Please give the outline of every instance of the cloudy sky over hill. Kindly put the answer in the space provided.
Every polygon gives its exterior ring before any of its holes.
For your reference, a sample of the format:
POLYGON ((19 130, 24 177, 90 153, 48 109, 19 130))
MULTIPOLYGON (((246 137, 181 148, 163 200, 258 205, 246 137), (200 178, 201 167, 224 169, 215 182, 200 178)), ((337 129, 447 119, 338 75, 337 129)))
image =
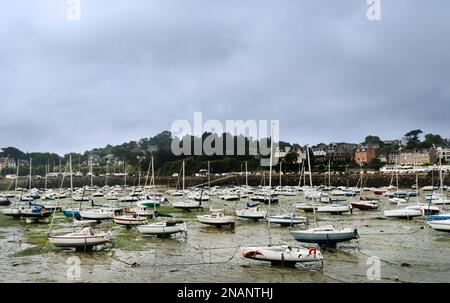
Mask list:
POLYGON ((125 1, 113 0, 81 1, 81 20, 68 21, 66 2, 58 0, 17 0, 2 2, 0 9, 0 81, 1 119, 0 146, 15 146, 24 150, 64 152, 76 151, 148 137, 171 127, 172 122, 177 119, 193 120, 193 111, 202 111, 205 119, 279 119, 282 140, 304 144, 337 141, 361 142, 367 134, 376 134, 385 139, 397 138, 416 128, 450 137, 450 2, 446 0, 382 0, 382 17, 380 21, 369 21, 366 16, 367 5, 365 0, 338 1, 328 0, 226 0, 144 0, 125 1))

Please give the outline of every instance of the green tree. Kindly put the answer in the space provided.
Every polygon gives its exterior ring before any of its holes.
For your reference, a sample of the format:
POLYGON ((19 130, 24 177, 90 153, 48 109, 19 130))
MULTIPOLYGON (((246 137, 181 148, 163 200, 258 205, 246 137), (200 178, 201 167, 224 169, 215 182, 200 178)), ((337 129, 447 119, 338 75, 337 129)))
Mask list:
POLYGON ((445 144, 445 140, 439 135, 431 134, 431 133, 425 135, 425 138, 421 145, 422 145, 423 148, 429 148, 433 146, 434 145, 443 145, 445 144))
POLYGON ((377 144, 381 146, 382 144, 383 146, 383 142, 378 136, 368 135, 370 136, 366 136, 364 143, 367 144, 377 145, 377 144))
POLYGON ((374 158, 369 164, 369 168, 379 171, 382 166, 382 163, 380 159, 378 158, 374 158))
POLYGON ((410 131, 409 132, 405 134, 406 144, 407 149, 414 149, 420 147, 420 142, 421 144, 419 137, 423 132, 422 130, 418 129, 410 131))

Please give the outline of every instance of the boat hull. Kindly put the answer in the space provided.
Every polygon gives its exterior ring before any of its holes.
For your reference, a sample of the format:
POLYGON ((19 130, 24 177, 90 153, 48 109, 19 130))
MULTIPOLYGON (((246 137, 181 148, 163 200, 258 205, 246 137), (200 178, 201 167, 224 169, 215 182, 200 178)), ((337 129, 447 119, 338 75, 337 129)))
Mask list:
POLYGON ((111 242, 110 236, 105 235, 95 236, 85 237, 81 236, 77 237, 67 236, 49 236, 48 238, 51 244, 56 247, 67 248, 85 249, 84 248, 88 249, 98 245, 109 243, 111 242))
POLYGON ((306 243, 315 243, 322 246, 336 246, 337 243, 344 242, 358 238, 357 231, 346 231, 335 233, 337 232, 329 233, 309 233, 306 231, 293 231, 291 233, 294 239, 299 242, 306 243))
POLYGON ((241 249, 243 257, 254 260, 265 261, 271 262, 274 265, 291 265, 293 266, 297 263, 317 262, 323 259, 321 252, 316 249, 317 248, 301 249, 291 248, 287 246, 269 246, 267 247, 245 247, 241 249))
POLYGON ((169 225, 161 224, 150 224, 148 225, 141 225, 137 226, 138 231, 143 235, 152 236, 164 237, 169 236, 173 234, 180 233, 186 231, 186 225, 184 224, 169 225))
POLYGON ((440 231, 450 232, 450 219, 446 219, 448 220, 440 220, 430 221, 426 223, 435 230, 440 231))

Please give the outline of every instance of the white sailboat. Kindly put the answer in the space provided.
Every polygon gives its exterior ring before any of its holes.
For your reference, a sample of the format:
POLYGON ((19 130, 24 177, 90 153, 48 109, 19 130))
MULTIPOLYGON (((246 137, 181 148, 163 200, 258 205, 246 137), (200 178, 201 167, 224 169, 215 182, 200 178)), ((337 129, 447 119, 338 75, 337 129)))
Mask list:
POLYGON ((95 246, 112 242, 112 232, 96 232, 90 227, 86 227, 80 231, 65 234, 61 235, 49 235, 48 238, 50 243, 56 247, 67 248, 74 248, 77 250, 84 250, 88 251, 93 249, 95 246))
POLYGON ((137 226, 137 230, 142 234, 146 236, 168 237, 173 234, 180 233, 187 233, 187 227, 185 222, 178 220, 173 221, 169 220, 167 221, 155 222, 155 223, 140 225, 137 226))
MULTIPOLYGON (((315 248, 294 247, 286 245, 271 245, 270 222, 268 222, 269 240, 269 246, 249 247, 243 247, 241 250, 243 257, 254 260, 266 261, 271 262, 272 265, 295 266, 296 263, 301 262, 315 262, 323 260, 322 253, 315 248)), ((273 148, 272 143, 273 133, 271 139, 270 165, 269 188, 271 190, 271 176, 273 156, 273 148)), ((269 202, 268 215, 270 218, 271 195, 269 190, 269 202)), ((273 131, 273 124, 272 129, 273 131)))
POLYGON ((229 226, 233 227, 235 224, 235 217, 223 214, 225 213, 223 212, 212 212, 214 213, 203 215, 199 215, 197 216, 197 220, 201 223, 218 227, 225 226, 229 226))
POLYGON ((256 220, 261 220, 266 218, 267 212, 266 210, 262 210, 258 207, 248 207, 245 209, 236 210, 236 213, 237 217, 244 219, 248 219, 258 221, 256 220))
POLYGON ((203 207, 201 203, 201 201, 202 200, 198 201, 191 199, 185 200, 185 163, 183 160, 182 167, 183 179, 182 184, 183 200, 180 202, 173 202, 172 205, 175 208, 186 210, 198 209, 202 209, 203 207))

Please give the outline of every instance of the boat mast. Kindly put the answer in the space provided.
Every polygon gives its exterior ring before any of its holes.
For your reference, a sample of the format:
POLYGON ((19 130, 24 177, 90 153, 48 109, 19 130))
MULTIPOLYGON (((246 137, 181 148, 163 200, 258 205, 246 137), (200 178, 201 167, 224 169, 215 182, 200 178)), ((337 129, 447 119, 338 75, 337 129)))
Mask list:
POLYGON ((309 172, 310 186, 312 189, 313 185, 312 178, 311 165, 309 151, 309 145, 307 145, 307 152, 308 166, 309 172))
POLYGON ((154 159, 152 154, 151 159, 152 172, 151 185, 154 186, 155 186, 154 169, 154 159))
POLYGON ((17 162, 16 173, 15 186, 15 190, 17 190, 19 175, 20 163, 20 159, 18 159, 17 162))
POLYGON ((208 193, 210 190, 210 161, 208 161, 208 193))
POLYGON ((283 185, 282 184, 282 162, 280 158, 279 162, 280 161, 279 176, 279 186, 283 185))
POLYGON ((46 167, 45 178, 45 191, 47 191, 47 183, 48 179, 49 167, 49 162, 48 162, 46 167))
POLYGON ((331 159, 329 159, 329 162, 328 169, 329 167, 328 172, 328 185, 331 189, 331 159))
POLYGON ((183 200, 184 203, 185 199, 185 162, 183 159, 182 166, 182 188, 183 196, 182 194, 183 200))
POLYGON ((245 181, 246 179, 246 187, 248 187, 248 163, 246 160, 245 165, 246 177, 245 181))
POLYGON ((268 220, 268 224, 269 242, 269 246, 273 245, 272 244, 272 241, 270 229, 270 215, 271 205, 272 195, 271 191, 272 173, 273 153, 273 129, 274 123, 272 123, 271 134, 270 154, 270 159, 269 178, 269 205, 267 214, 268 220))
POLYGON ((440 191, 441 195, 445 194, 443 192, 443 183, 442 166, 442 156, 441 158, 442 153, 439 153, 439 170, 440 186, 440 191))
POLYGON ((31 192, 32 186, 32 159, 30 156, 30 161, 29 165, 30 163, 29 167, 30 165, 29 174, 29 189, 31 192))
POLYGON ((70 153, 69 159, 69 163, 70 179, 71 194, 72 200, 73 198, 73 178, 72 161, 72 156, 70 153))

